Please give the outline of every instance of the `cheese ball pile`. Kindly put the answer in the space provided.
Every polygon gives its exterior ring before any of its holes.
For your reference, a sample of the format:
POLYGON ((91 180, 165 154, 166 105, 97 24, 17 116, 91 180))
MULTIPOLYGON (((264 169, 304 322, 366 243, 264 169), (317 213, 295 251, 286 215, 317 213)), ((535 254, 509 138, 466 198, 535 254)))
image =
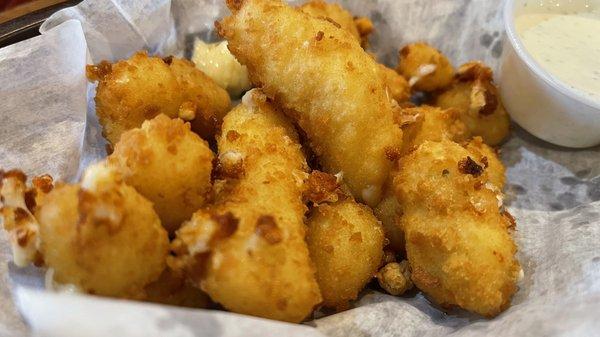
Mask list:
POLYGON ((508 308, 522 270, 515 256, 517 247, 512 237, 517 222, 502 205, 505 172, 497 147, 509 136, 509 117, 502 104, 489 67, 476 60, 455 68, 442 52, 420 41, 399 48, 397 67, 380 64, 368 50, 368 37, 375 29, 370 19, 354 16, 340 5, 314 0, 295 8, 280 0, 226 0, 231 14, 214 24, 224 41, 215 46, 198 42, 193 62, 171 56, 151 56, 141 50, 127 59, 87 66, 89 80, 96 83, 96 112, 110 148, 105 159, 88 167, 78 183, 54 182, 48 175, 28 179, 20 170, 0 171, 0 217, 13 247, 15 264, 22 267, 31 264, 47 269, 47 287, 54 290, 71 289, 86 293, 198 308, 220 307, 238 313, 296 323, 311 318, 316 309, 327 308, 339 311, 349 309, 367 286, 399 297, 415 287, 443 309, 457 307, 491 318, 508 308), (410 101, 416 95, 426 98, 419 106, 410 101), (233 109, 230 103, 245 92, 233 109))

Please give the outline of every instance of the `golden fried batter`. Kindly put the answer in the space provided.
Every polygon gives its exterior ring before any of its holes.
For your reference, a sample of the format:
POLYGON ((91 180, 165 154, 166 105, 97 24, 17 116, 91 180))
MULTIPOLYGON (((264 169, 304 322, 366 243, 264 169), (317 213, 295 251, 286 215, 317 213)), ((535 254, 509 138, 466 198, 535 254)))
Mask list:
POLYGON ((516 290, 516 281, 521 268, 515 257, 516 248, 508 229, 515 225, 511 217, 499 208, 498 190, 488 188, 489 176, 484 163, 458 144, 445 140, 440 142, 425 142, 401 161, 399 173, 393 181, 401 208, 400 225, 405 231, 407 256, 412 270, 412 279, 416 286, 442 306, 457 306, 487 317, 493 317, 508 307, 512 296, 516 290))
POLYGON ((100 295, 131 298, 139 298, 143 296, 145 286, 157 279, 165 268, 169 242, 167 232, 163 229, 151 203, 126 184, 112 171, 102 164, 97 164, 88 168, 80 185, 59 185, 48 194, 35 213, 40 228, 41 250, 46 265, 53 270, 54 280, 61 284, 72 284, 86 292, 100 295))
POLYGON ((387 248, 398 254, 403 254, 405 250, 404 234, 398 223, 400 208, 400 206, 395 195, 393 187, 393 177, 395 173, 393 170, 392 173, 385 185, 383 198, 373 210, 376 217, 381 221, 388 244, 387 248))
POLYGON ((163 225, 169 232, 175 231, 183 221, 190 219, 192 214, 204 205, 211 188, 211 181, 212 161, 214 156, 207 143, 190 130, 190 125, 179 119, 171 119, 164 115, 159 115, 153 119, 145 121, 140 128, 132 129, 123 133, 120 140, 115 146, 114 151, 107 159, 108 164, 122 174, 125 181, 153 203, 156 211, 160 217, 163 225))
POLYGON ((454 74, 454 69, 446 57, 441 52, 425 43, 418 42, 404 46, 400 51, 399 56, 398 72, 404 76, 415 90, 428 92, 447 87, 452 81, 454 74))
MULTIPOLYGON (((335 26, 348 32, 365 48, 368 44, 368 35, 374 30, 372 22, 367 18, 353 18, 351 13, 336 3, 328 3, 322 0, 311 0, 298 8, 304 12, 314 17, 324 19, 330 22, 335 26)), ((385 82, 390 96, 398 102, 402 102, 407 101, 410 97, 410 87, 406 79, 394 70, 389 68, 382 64, 379 64, 380 74, 385 82)))
POLYGON ((230 108, 230 98, 226 90, 222 88, 211 78, 195 67, 193 63, 187 60, 172 57, 168 59, 169 67, 176 78, 178 82, 183 95, 184 104, 180 109, 180 115, 186 109, 191 109, 195 117, 191 120, 192 130, 198 134, 204 139, 208 140, 212 138, 220 126, 223 118, 230 108))
POLYGON ((132 128, 140 126, 144 120, 152 118, 159 114, 164 114, 172 118, 177 117, 180 106, 183 102, 183 94, 178 85, 176 77, 172 73, 167 65, 162 59, 154 57, 148 57, 145 52, 138 52, 128 59, 112 64, 104 62, 94 67, 88 66, 88 78, 99 81, 96 93, 96 112, 103 129, 103 134, 111 144, 115 144, 123 132, 132 128))
POLYGON ((380 73, 383 78, 387 88, 389 96, 399 103, 409 101, 411 94, 411 88, 405 78, 399 74, 393 69, 389 68, 382 64, 379 63, 380 73))
MULTIPOLYGON (((403 149, 401 155, 405 155, 426 141, 440 141, 446 139, 457 141, 464 141, 467 137, 468 132, 463 123, 459 120, 457 111, 451 109, 445 110, 435 107, 423 105, 417 107, 399 108, 395 117, 396 123, 402 126, 403 134, 403 149)), ((398 225, 398 215, 400 208, 393 189, 391 176, 386 183, 382 200, 374 209, 375 214, 382 223, 391 248, 395 252, 400 253, 404 253, 404 235, 401 229, 398 225)))
POLYGON ((304 197, 305 201, 315 206, 324 203, 334 203, 341 199, 344 199, 348 197, 349 193, 343 190, 346 188, 342 186, 338 177, 317 170, 313 170, 306 181, 306 187, 304 191, 304 197))
POLYGON ((382 262, 384 237, 382 228, 371 209, 349 198, 332 204, 322 204, 314 208, 307 222, 308 228, 307 241, 312 260, 315 264, 317 281, 323 297, 323 305, 340 310, 348 309, 348 302, 357 298, 358 294, 372 278, 382 262))
POLYGON ((464 146, 472 155, 474 159, 482 163, 486 169, 490 183, 496 186, 500 191, 504 189, 505 183, 505 168, 498 156, 498 152, 484 143, 481 137, 475 137, 464 146))
POLYGON ((458 111, 453 109, 443 109, 426 105, 422 105, 417 107, 399 109, 400 115, 396 122, 402 124, 403 134, 403 149, 402 153, 405 154, 413 150, 425 141, 440 141, 444 139, 448 139, 457 142, 462 142, 469 138, 469 133, 464 123, 460 120, 458 111))
POLYGON ((309 177, 305 194, 305 198, 313 203, 313 208, 307 222, 308 228, 307 242, 312 260, 315 264, 317 281, 323 297, 323 305, 340 310, 346 309, 350 301, 356 299, 358 294, 371 279, 381 264, 383 256, 384 237, 382 227, 370 208, 357 203, 347 194, 343 190, 336 177, 319 171, 313 171, 309 177))
POLYGON ((193 219, 182 226, 172 246, 178 256, 173 265, 185 268, 191 279, 215 301, 235 312, 298 323, 309 315, 321 299, 306 243, 303 216, 306 209, 302 197, 306 177, 307 165, 293 127, 280 112, 273 108, 264 95, 255 89, 244 95, 243 103, 225 117, 221 135, 218 140, 219 152, 218 176, 226 179, 224 185, 218 188, 215 204, 194 214, 193 219))
POLYGON ((326 20, 330 22, 337 27, 347 31, 364 47, 366 47, 368 43, 368 37, 374 30, 373 24, 369 19, 364 17, 354 18, 352 14, 337 3, 329 3, 322 0, 310 0, 299 7, 300 10, 312 16, 326 20))
POLYGON ((312 0, 305 3, 299 7, 301 11, 315 17, 328 21, 337 27, 344 30, 348 31, 356 40, 360 41, 361 37, 357 28, 352 14, 337 3, 331 3, 321 0, 312 0))
POLYGON ((376 205, 381 198, 382 186, 388 176, 391 164, 385 153, 396 153, 400 150, 402 134, 401 130, 393 124, 392 107, 376 62, 363 50, 352 35, 326 21, 311 16, 288 6, 281 1, 257 0, 229 1, 228 5, 234 14, 217 24, 220 34, 229 41, 229 48, 242 64, 247 65, 252 82, 263 89, 266 94, 280 103, 307 134, 311 145, 326 171, 333 174, 343 172, 344 179, 355 197, 371 205, 376 205))
POLYGON ((461 120, 465 123, 472 135, 482 137, 485 143, 492 146, 500 144, 508 135, 510 123, 508 115, 501 102, 498 91, 492 81, 492 69, 479 62, 470 62, 463 65, 458 69, 456 77, 451 86, 437 96, 434 104, 446 109, 454 108, 459 111, 461 120))
POLYGON ((111 144, 115 144, 123 132, 141 125, 143 121, 161 114, 174 118, 178 116, 187 120, 193 120, 194 127, 204 137, 212 136, 222 117, 227 112, 230 103, 228 93, 190 64, 171 57, 163 59, 156 57, 149 57, 145 51, 139 51, 128 59, 111 64, 105 61, 96 66, 87 66, 87 75, 90 80, 99 82, 96 92, 96 112, 103 129, 103 134, 111 144))

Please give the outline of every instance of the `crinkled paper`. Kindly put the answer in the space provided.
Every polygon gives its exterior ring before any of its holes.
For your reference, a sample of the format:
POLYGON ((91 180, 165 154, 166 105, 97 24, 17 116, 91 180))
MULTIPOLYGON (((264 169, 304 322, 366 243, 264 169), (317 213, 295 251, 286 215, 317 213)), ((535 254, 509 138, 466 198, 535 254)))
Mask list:
MULTIPOLYGON (((0 335, 19 336, 33 330, 43 336, 403 336, 438 336, 450 334, 457 336, 600 336, 600 149, 572 150, 556 147, 538 140, 515 125, 511 138, 502 148, 502 158, 508 170, 507 203, 518 223, 516 235, 524 278, 510 308, 495 319, 487 320, 462 312, 443 313, 417 291, 399 298, 368 290, 364 292, 354 309, 313 320, 302 325, 293 325, 219 311, 195 310, 77 295, 57 294, 43 291, 43 273, 33 268, 20 270, 10 263, 11 256, 5 235, 0 236, 0 335)), ((125 58, 141 48, 153 53, 189 56, 194 37, 215 41, 213 22, 228 13, 222 1, 196 0, 88 0, 75 7, 60 11, 47 20, 41 29, 43 35, 0 50, 0 167, 20 168, 31 175, 47 173, 64 180, 74 180, 89 163, 105 156, 104 144, 94 112, 94 87, 86 83, 84 67, 86 63, 125 58)), ((437 47, 458 64, 473 59, 482 59, 497 70, 504 42, 500 0, 348 0, 340 1, 357 15, 371 17, 377 30, 371 40, 373 50, 384 63, 396 65, 398 46, 423 39, 437 47)))

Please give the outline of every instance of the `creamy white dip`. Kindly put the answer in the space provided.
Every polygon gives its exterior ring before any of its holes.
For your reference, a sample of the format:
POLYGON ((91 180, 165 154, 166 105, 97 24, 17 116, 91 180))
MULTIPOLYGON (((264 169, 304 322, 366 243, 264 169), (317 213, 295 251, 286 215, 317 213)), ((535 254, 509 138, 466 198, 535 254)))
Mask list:
POLYGON ((546 70, 554 76, 572 88, 593 100, 600 100, 600 9, 590 9, 586 11, 574 12, 561 12, 559 8, 553 13, 531 14, 522 14, 515 18, 516 29, 528 53, 546 70))

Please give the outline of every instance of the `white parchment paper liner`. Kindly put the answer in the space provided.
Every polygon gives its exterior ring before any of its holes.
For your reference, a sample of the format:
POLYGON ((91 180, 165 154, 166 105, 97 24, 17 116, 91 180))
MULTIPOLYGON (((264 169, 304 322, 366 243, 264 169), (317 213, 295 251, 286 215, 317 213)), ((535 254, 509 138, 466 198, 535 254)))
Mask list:
MULTIPOLYGON (((525 276, 510 308, 495 319, 487 320, 461 312, 446 314, 431 305, 419 292, 396 298, 367 289, 352 310, 314 320, 302 325, 294 325, 217 311, 194 310, 77 295, 56 294, 42 291, 41 273, 34 268, 19 270, 9 263, 11 256, 5 237, 0 235, 0 335, 15 336, 29 333, 13 306, 12 297, 30 327, 40 335, 51 336, 436 336, 451 334, 457 336, 511 335, 546 336, 600 336, 600 149, 568 150, 543 143, 516 127, 512 136, 502 149, 502 156, 508 170, 507 202, 518 223, 516 235, 525 276)), ((60 179, 74 180, 83 167, 105 155, 104 144, 94 112, 93 87, 85 82, 85 63, 125 58, 141 48, 160 54, 189 55, 194 38, 215 39, 212 23, 227 13, 222 1, 200 0, 88 0, 75 7, 60 11, 47 20, 41 30, 44 35, 0 50, 0 167, 21 168, 31 175, 49 173, 60 179)), ((357 15, 369 16, 378 28, 371 40, 373 49, 383 62, 394 66, 399 45, 419 40, 428 41, 446 53, 456 65, 471 59, 481 59, 497 69, 504 37, 499 1, 437 0, 348 0, 340 1, 357 15)))

